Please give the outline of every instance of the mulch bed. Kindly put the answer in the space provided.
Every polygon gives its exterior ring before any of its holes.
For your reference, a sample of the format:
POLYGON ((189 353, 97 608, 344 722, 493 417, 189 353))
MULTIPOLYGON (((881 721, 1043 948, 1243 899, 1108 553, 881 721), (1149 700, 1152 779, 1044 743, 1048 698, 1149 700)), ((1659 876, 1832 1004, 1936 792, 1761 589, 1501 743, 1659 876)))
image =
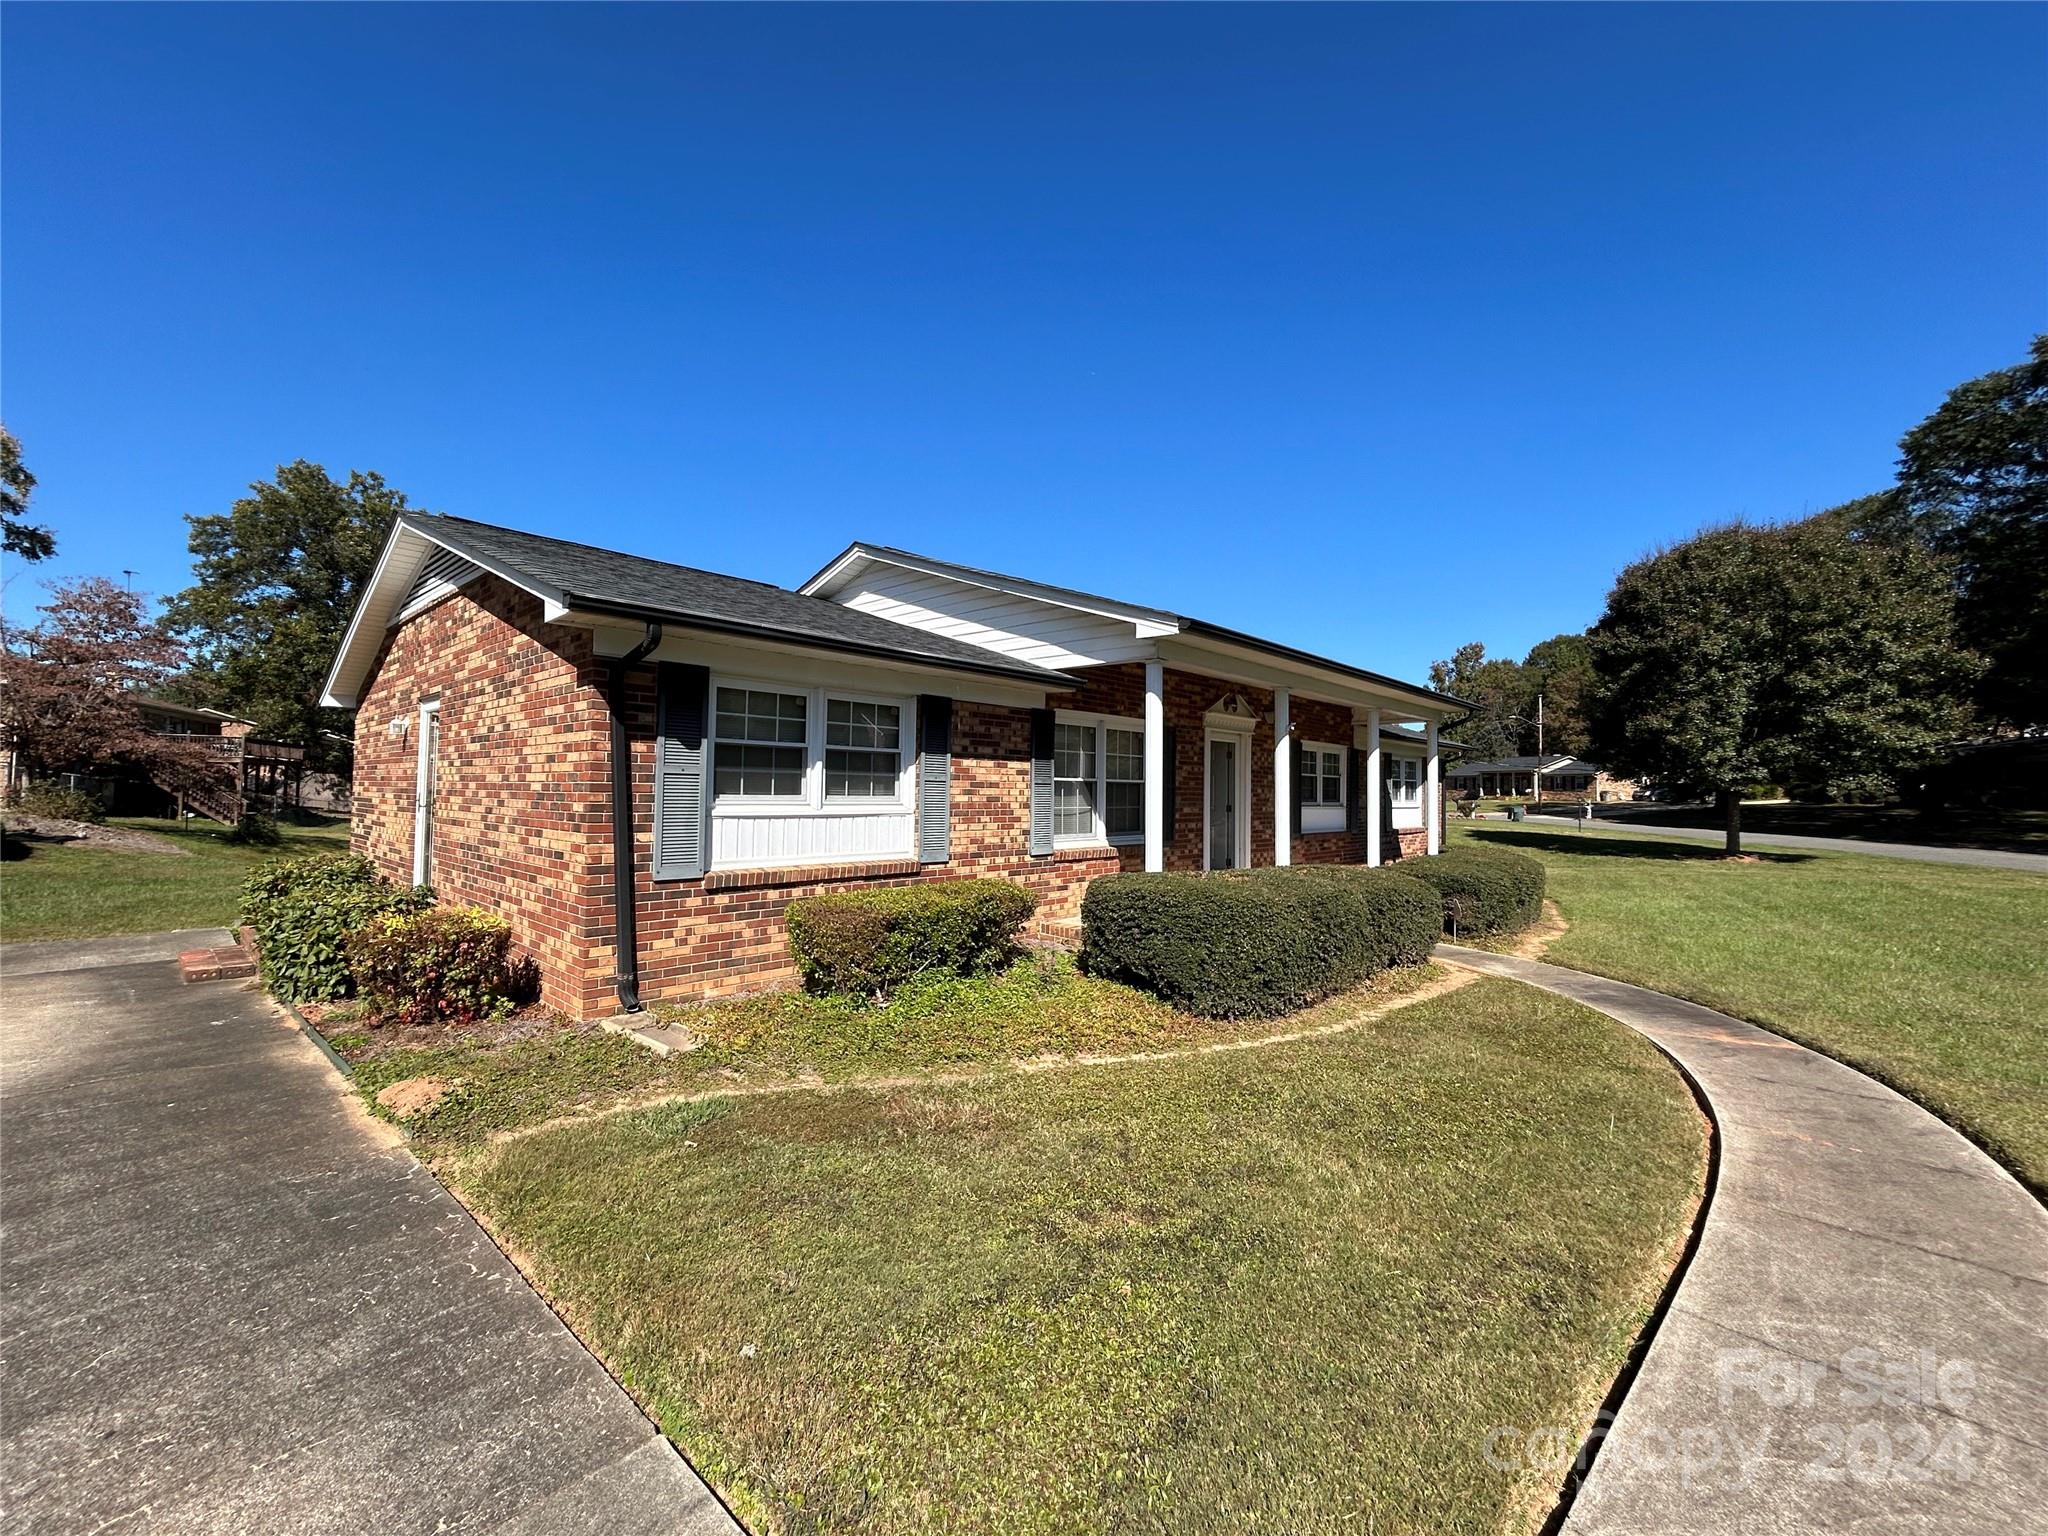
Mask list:
POLYGON ((10 811, 5 816, 6 837, 10 840, 142 853, 190 856, 190 850, 155 834, 135 829, 95 824, 10 811))
POLYGON ((492 1048, 543 1035, 597 1029, 597 1025, 576 1026, 553 1010, 534 1003, 501 1020, 489 1020, 461 1028, 439 1025, 400 1027, 388 1025, 373 1026, 354 1003, 306 1003, 298 1005, 300 1013, 331 1043, 340 1038, 355 1037, 345 1055, 351 1061, 360 1061, 397 1050, 446 1045, 462 1041, 492 1048))

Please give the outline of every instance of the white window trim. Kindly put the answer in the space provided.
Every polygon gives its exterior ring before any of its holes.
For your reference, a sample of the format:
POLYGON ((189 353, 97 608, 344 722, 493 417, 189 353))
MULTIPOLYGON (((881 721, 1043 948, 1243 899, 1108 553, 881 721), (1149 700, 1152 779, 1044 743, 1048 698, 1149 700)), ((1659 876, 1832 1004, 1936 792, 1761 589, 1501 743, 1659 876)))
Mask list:
POLYGON ((1055 835, 1055 848, 1136 846, 1145 843, 1142 825, 1138 832, 1108 836, 1103 811, 1106 804, 1107 768, 1106 731, 1110 728, 1132 732, 1143 738, 1144 722, 1140 718, 1063 710, 1055 710, 1055 724, 1094 729, 1095 734, 1096 792, 1094 810, 1094 829, 1091 833, 1055 835))
POLYGON ((914 807, 916 764, 916 699, 833 685, 816 685, 756 676, 714 675, 711 680, 711 771, 715 774, 717 736, 717 689, 724 687, 806 696, 806 724, 804 790, 798 797, 713 796, 713 817, 756 817, 900 815, 914 807), (828 698, 896 706, 900 712, 899 767, 895 797, 886 799, 828 800, 825 795, 825 702, 828 698))
MULTIPOLYGON (((1336 755, 1339 761, 1339 792, 1336 801, 1315 800, 1302 802, 1304 810, 1311 808, 1342 810, 1348 803, 1349 778, 1350 772, 1348 750, 1334 743, 1311 741, 1303 741, 1298 744, 1300 751, 1336 755)), ((1319 759, 1317 779, 1320 794, 1321 765, 1319 759)), ((1298 761, 1296 767, 1298 777, 1300 765, 1298 761)))
MULTIPOLYGON (((1303 834, 1343 831, 1346 825, 1350 777, 1349 750, 1335 743, 1303 740, 1297 743, 1298 753, 1335 754, 1339 764, 1338 798, 1334 801, 1306 800, 1301 802, 1299 831, 1303 834)), ((1319 757, 1316 778, 1320 795, 1321 765, 1319 757)), ((1297 780, 1300 775, 1301 759, 1297 758, 1295 769, 1297 780)))
POLYGON ((1391 807, 1419 807, 1421 803, 1423 783, 1426 777, 1424 758, 1389 753, 1386 757, 1385 776, 1389 785, 1389 803, 1391 807), (1416 772, 1412 782, 1405 777, 1408 770, 1399 766, 1403 764, 1411 764, 1416 772))

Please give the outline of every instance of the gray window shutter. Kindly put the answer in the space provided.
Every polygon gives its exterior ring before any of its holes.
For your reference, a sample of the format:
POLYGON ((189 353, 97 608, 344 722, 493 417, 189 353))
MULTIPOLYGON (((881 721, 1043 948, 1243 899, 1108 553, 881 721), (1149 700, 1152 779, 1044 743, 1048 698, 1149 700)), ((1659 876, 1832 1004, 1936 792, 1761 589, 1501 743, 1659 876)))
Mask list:
POLYGON ((1053 852, 1054 838, 1053 802, 1054 798, 1053 769, 1054 713, 1046 708, 1031 711, 1030 751, 1029 854, 1048 855, 1053 852))
POLYGON ((1164 731, 1162 741, 1162 757, 1164 781, 1162 787, 1163 823, 1161 845, 1164 852, 1170 853, 1173 845, 1177 819, 1176 789, 1177 785, 1177 740, 1175 728, 1168 725, 1164 731))
POLYGON ((658 710, 655 761, 653 878, 657 880, 698 879, 704 875, 708 861, 709 820, 708 813, 709 746, 707 740, 708 668, 692 665, 661 662, 658 668, 658 710))
POLYGON ((950 860, 950 773, 953 699, 945 696, 923 695, 918 699, 919 747, 917 787, 918 859, 922 864, 943 864, 950 860))
POLYGON ((1362 835, 1366 829, 1362 806, 1361 784, 1368 758, 1365 754, 1353 750, 1348 753, 1347 810, 1346 825, 1351 832, 1362 835))

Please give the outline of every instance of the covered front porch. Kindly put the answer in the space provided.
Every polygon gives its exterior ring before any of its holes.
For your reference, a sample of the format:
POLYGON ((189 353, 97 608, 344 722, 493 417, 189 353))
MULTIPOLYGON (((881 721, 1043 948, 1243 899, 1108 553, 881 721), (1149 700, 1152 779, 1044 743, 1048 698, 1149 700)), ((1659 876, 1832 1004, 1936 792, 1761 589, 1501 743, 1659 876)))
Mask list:
POLYGON ((1426 713, 1394 696, 1328 677, 1287 678, 1247 662, 1204 656, 1199 667, 1161 659, 1088 668, 1083 688, 1052 697, 1053 840, 1056 848, 1116 847, 1125 870, 1202 871, 1308 863, 1378 864, 1440 852, 1442 832, 1440 713, 1426 713))

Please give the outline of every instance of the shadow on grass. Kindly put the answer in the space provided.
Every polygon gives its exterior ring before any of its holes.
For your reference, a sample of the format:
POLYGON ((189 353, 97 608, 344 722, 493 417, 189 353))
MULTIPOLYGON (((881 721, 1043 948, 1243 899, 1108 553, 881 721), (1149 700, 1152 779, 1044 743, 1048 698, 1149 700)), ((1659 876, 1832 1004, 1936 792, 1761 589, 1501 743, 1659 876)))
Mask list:
MULTIPOLYGON (((1578 833, 1551 833, 1531 831, 1511 831, 1500 827, 1473 826, 1468 834, 1474 839, 1517 849, 1539 848, 1553 853, 1692 861, 1722 861, 1726 857, 1719 846, 1694 842, 1665 841, 1637 833, 1621 839, 1578 833)), ((1761 863, 1786 864, 1812 861, 1814 854, 1745 848, 1744 856, 1761 863)))

